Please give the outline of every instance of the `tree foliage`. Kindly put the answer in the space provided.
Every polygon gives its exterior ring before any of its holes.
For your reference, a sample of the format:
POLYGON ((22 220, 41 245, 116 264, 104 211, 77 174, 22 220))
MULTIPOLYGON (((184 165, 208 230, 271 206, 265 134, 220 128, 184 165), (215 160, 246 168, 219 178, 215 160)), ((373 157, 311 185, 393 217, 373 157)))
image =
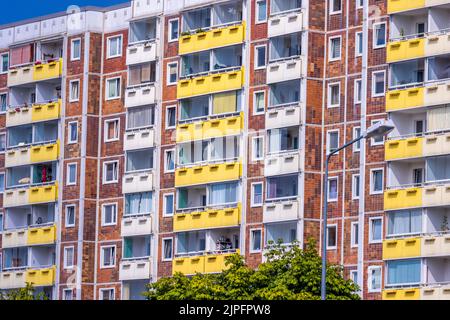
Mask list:
POLYGON ((35 289, 32 285, 31 283, 27 283, 25 287, 11 290, 5 293, 0 293, 0 300, 46 300, 48 299, 44 292, 41 292, 37 294, 35 293, 35 289))
MULTIPOLYGON (((321 258, 317 252, 314 240, 310 240, 304 250, 300 249, 297 242, 288 247, 278 244, 270 244, 265 254, 266 260, 255 270, 246 265, 242 256, 238 254, 232 255, 225 259, 228 269, 218 274, 197 274, 187 277, 180 273, 176 273, 173 277, 166 277, 148 285, 148 291, 144 292, 144 296, 149 300, 316 300, 320 299, 321 267, 321 258)), ((342 275, 342 266, 327 264, 327 299, 344 300, 360 299, 356 293, 358 286, 350 280, 345 280, 342 275)))

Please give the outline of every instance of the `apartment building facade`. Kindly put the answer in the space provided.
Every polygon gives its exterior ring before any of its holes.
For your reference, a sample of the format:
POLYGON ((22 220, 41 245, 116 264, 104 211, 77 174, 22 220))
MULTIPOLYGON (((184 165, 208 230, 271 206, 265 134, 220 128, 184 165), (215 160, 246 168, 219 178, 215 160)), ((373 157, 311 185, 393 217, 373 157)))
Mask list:
MULTIPOLYGON (((272 241, 288 245, 295 240, 303 247, 313 237, 321 249, 323 190, 328 187, 327 255, 330 262, 344 265, 344 276, 360 284, 363 299, 419 298, 432 291, 422 285, 446 281, 445 235, 439 221, 446 216, 445 187, 446 171, 445 131, 449 124, 446 104, 446 1, 368 0, 367 31, 364 27, 363 0, 138 0, 107 8, 88 7, 0 27, 0 107, 0 160, 0 181, 3 185, 0 243, 0 290, 11 290, 30 282, 53 299, 141 299, 146 284, 179 271, 185 274, 222 272, 227 255, 239 252, 254 269, 264 261, 264 248, 272 241), (388 138, 374 138, 341 151, 331 161, 328 181, 324 181, 325 154, 364 132, 367 127, 389 117, 397 127, 388 138)), ((445 297, 445 286, 431 292, 445 297)))

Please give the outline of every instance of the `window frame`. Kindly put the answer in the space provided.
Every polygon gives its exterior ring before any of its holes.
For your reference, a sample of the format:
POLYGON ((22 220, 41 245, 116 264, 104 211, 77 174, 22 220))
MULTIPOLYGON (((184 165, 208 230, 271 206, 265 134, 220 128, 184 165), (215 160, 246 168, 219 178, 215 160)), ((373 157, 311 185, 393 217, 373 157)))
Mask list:
POLYGON ((6 186, 6 171, 0 171, 0 177, 3 176, 3 190, 0 189, 0 194, 3 194, 5 192, 6 186))
POLYGON ((168 86, 178 85, 177 84, 179 79, 179 66, 178 61, 171 61, 173 62, 168 62, 166 66, 167 67, 166 84, 168 86), (172 82, 171 82, 170 78, 171 73, 170 72, 171 66, 174 66, 175 64, 176 76, 176 81, 172 82))
POLYGON ((383 194, 384 192, 384 168, 380 167, 381 168, 371 168, 370 171, 370 194, 372 195, 383 194), (373 173, 376 171, 381 171, 382 177, 382 190, 380 191, 375 191, 374 188, 374 180, 373 173))
POLYGON ((114 100, 121 99, 122 95, 122 77, 120 76, 114 76, 116 77, 107 78, 105 79, 106 83, 105 95, 106 95, 105 100, 108 101, 114 100), (119 81, 119 85, 118 87, 119 89, 118 96, 110 97, 108 95, 109 93, 110 81, 114 81, 112 80, 117 80, 119 81))
POLYGON ((328 197, 327 202, 337 202, 339 198, 339 176, 331 176, 330 178, 329 176, 327 183, 328 197), (330 181, 332 180, 336 180, 336 198, 331 198, 330 195, 330 181))
MULTIPOLYGON (((357 137, 361 135, 361 127, 359 126, 354 126, 352 129, 352 138, 354 139, 359 138, 357 137), (359 135, 357 135, 357 131, 360 130, 359 135)), ((353 144, 352 149, 353 153, 360 152, 360 147, 361 143, 364 143, 364 141, 363 139, 353 144)))
POLYGON ((2 96, 6 96, 6 100, 5 98, 6 103, 5 110, 0 110, 0 114, 4 114, 6 113, 8 108, 8 104, 9 92, 1 92, 0 94, 0 98, 2 96))
POLYGON ((113 119, 108 119, 104 120, 104 139, 103 139, 105 143, 119 141, 120 137, 120 118, 111 118, 113 119), (109 130, 108 124, 113 123, 113 122, 117 122, 116 130, 117 134, 117 137, 113 138, 108 138, 108 134, 109 130))
MULTIPOLYGON (((363 36, 364 36, 362 31, 358 31, 356 32, 355 33, 355 57, 362 57, 364 49, 363 46, 363 36), (359 52, 359 51, 361 47, 361 52, 359 52), (360 34, 360 38, 359 36, 360 34)), ((358 1, 360 0, 356 0, 358 1)))
POLYGON ((78 163, 76 162, 69 162, 71 163, 66 163, 66 186, 73 186, 77 184, 78 165, 78 163), (70 181, 70 172, 69 167, 73 166, 74 164, 75 168, 75 181, 70 181))
POLYGON ((327 224, 327 231, 326 229, 327 234, 327 238, 326 249, 329 250, 337 250, 338 244, 338 225, 335 223, 331 224, 327 224), (335 246, 329 246, 329 238, 330 240, 329 234, 329 230, 330 228, 334 228, 336 229, 335 236, 335 246))
POLYGON ((253 136, 252 139, 252 161, 259 161, 264 160, 265 145, 264 147, 265 140, 263 135, 259 135, 257 136, 253 136), (256 147, 256 140, 259 140, 257 139, 261 139, 261 142, 262 154, 260 158, 256 157, 257 152, 256 147))
POLYGON ((109 202, 107 203, 102 203, 101 208, 101 226, 113 226, 117 225, 118 215, 118 203, 116 202, 109 202), (105 208, 108 206, 114 206, 115 208, 115 212, 114 216, 115 216, 114 222, 107 223, 105 217, 105 208))
POLYGON ((106 300, 102 297, 104 297, 104 292, 109 291, 107 292, 111 292, 112 289, 112 298, 114 299, 107 299, 112 301, 116 300, 115 297, 115 288, 111 287, 113 288, 100 288, 99 292, 101 293, 101 299, 99 300, 106 300))
POLYGON ((370 217, 369 220, 369 238, 368 240, 369 244, 377 244, 382 243, 383 239, 383 226, 384 228, 383 221, 383 217, 379 216, 375 217, 370 217), (375 220, 381 220, 381 239, 378 240, 374 240, 373 237, 372 226, 372 222, 375 220))
POLYGON ((9 52, 4 52, 0 54, 0 74, 7 74, 9 72, 10 64, 10 56, 9 52), (3 56, 8 56, 8 66, 6 71, 2 70, 3 66, 3 56))
POLYGON ((172 149, 168 149, 164 150, 164 173, 171 173, 175 172, 176 164, 176 158, 175 160, 176 153, 174 148, 170 148, 172 149), (170 152, 174 153, 173 154, 173 158, 174 168, 172 169, 168 169, 167 160, 167 154, 170 152))
POLYGON ((267 44, 262 44, 258 45, 255 45, 254 48, 254 70, 259 70, 266 69, 267 65, 267 44), (257 50, 262 48, 264 48, 264 65, 260 66, 258 66, 259 50, 257 50))
POLYGON ((117 34, 119 35, 115 35, 107 37, 107 59, 111 59, 121 57, 123 54, 123 35, 121 34, 117 34), (110 55, 111 45, 111 40, 116 38, 120 38, 119 45, 120 43, 120 49, 118 54, 114 55, 110 55))
MULTIPOLYGON (((339 148, 340 134, 340 130, 338 129, 332 129, 327 131, 326 132, 326 139, 327 137, 326 146, 326 153, 327 155, 330 154, 331 150, 330 152, 330 133, 337 132, 338 144, 336 148, 336 149, 339 148)), ((337 154, 336 155, 340 153, 340 151, 337 152, 333 154, 337 154)))
POLYGON ((367 266, 368 275, 367 280, 367 289, 369 293, 377 293, 381 292, 382 285, 383 281, 383 273, 382 266, 377 265, 367 266), (380 271, 380 288, 378 289, 373 289, 372 286, 372 270, 374 269, 379 269, 380 271))
POLYGON ((372 36, 372 45, 373 49, 376 49, 385 48, 387 43, 387 24, 384 20, 383 22, 379 22, 373 23, 372 28, 373 31, 372 36), (384 25, 384 44, 380 45, 378 45, 376 44, 377 34, 377 27, 381 25, 384 25))
POLYGON ((71 39, 71 48, 70 61, 77 61, 81 60, 81 37, 76 37, 78 38, 71 39), (76 57, 74 55, 74 43, 77 41, 79 41, 80 48, 79 55, 80 56, 76 57))
POLYGON ((70 121, 67 123, 68 129, 68 135, 67 144, 74 144, 78 143, 78 121, 70 121), (76 140, 71 140, 72 132, 72 124, 77 124, 75 125, 76 131, 76 140))
POLYGON ((168 20, 168 41, 169 43, 174 42, 179 40, 180 36, 180 19, 178 18, 173 18, 168 20), (173 21, 177 21, 177 29, 178 27, 177 34, 177 38, 171 38, 173 30, 172 22, 175 22, 173 21))
POLYGON ((266 23, 268 20, 268 5, 267 0, 257 0, 255 4, 255 24, 257 24, 266 23), (263 20, 259 20, 259 5, 261 2, 265 2, 266 9, 265 12, 265 19, 263 20))
POLYGON ((359 173, 355 174, 352 174, 352 200, 358 200, 360 198, 360 194, 356 195, 356 192, 357 190, 359 194, 359 189, 361 182, 360 178, 360 174, 359 173), (358 188, 355 188, 355 178, 357 178, 358 176, 359 181, 358 188))
POLYGON ((252 253, 258 253, 262 252, 264 243, 263 241, 263 237, 262 228, 253 228, 249 230, 250 234, 250 241, 249 252, 252 253), (254 232, 255 232, 258 231, 260 232, 260 249, 257 250, 253 249, 254 236, 254 232))
POLYGON ((75 265, 74 261, 75 255, 75 247, 73 246, 65 246, 63 250, 63 269, 73 269, 75 265), (67 249, 71 249, 72 251, 72 264, 70 265, 67 264, 67 253, 65 253, 69 250, 67 249))
POLYGON ((68 301, 73 300, 73 289, 69 288, 65 288, 64 290, 63 288, 62 300, 68 301), (66 292, 70 292, 71 296, 71 299, 70 300, 65 298, 66 296, 66 292))
POLYGON ((162 261, 172 261, 174 257, 174 238, 172 237, 163 237, 161 240, 162 251, 161 258, 162 261), (171 243, 171 256, 170 258, 166 258, 164 254, 164 244, 166 241, 170 241, 171 243))
POLYGON ((119 179, 119 160, 110 160, 112 161, 107 161, 103 162, 103 169, 102 180, 102 184, 109 184, 118 183, 119 179), (117 167, 117 178, 116 180, 108 181, 106 179, 106 174, 107 170, 106 166, 109 164, 112 164, 115 163, 117 164, 116 169, 117 167))
POLYGON ((329 37, 328 47, 329 45, 328 52, 328 61, 331 62, 337 61, 341 60, 342 56, 342 36, 341 35, 335 36, 329 37), (332 50, 333 46, 332 45, 332 41, 335 39, 339 39, 340 48, 338 57, 332 57, 332 50))
POLYGON ((250 203, 251 207, 262 207, 264 203, 264 183, 261 181, 257 182, 255 182, 251 183, 251 196, 250 203), (254 200, 254 194, 255 196, 254 190, 254 186, 257 185, 261 185, 261 203, 255 203, 254 200))
POLYGON ((108 269, 115 268, 115 267, 117 263, 117 246, 115 245, 105 245, 100 247, 100 269, 108 269), (104 257, 105 259, 104 253, 105 249, 109 249, 107 248, 114 248, 114 264, 112 265, 105 266, 104 263, 105 262, 104 257))
POLYGON ((335 0, 330 0, 329 5, 329 15, 333 15, 342 13, 342 0, 338 0, 340 1, 340 6, 339 10, 335 11, 333 11, 333 5, 335 0))
POLYGON ((266 91, 264 90, 258 90, 253 92, 253 115, 258 115, 265 114, 266 107, 266 91), (261 111, 257 111, 257 106, 256 104, 257 100, 256 98, 257 94, 263 94, 264 105, 264 109, 261 111))
POLYGON ((384 70, 380 70, 376 71, 373 71, 372 74, 372 84, 371 93, 372 97, 384 97, 386 93, 386 71, 384 70), (382 73, 383 75, 383 92, 381 93, 376 93, 376 84, 377 84, 375 80, 376 79, 375 75, 377 74, 381 74, 382 73))
POLYGON ((359 242, 359 225, 358 221, 352 221, 351 224, 351 235, 350 240, 351 248, 357 248, 359 245, 358 240, 359 242), (355 225, 358 230, 358 234, 356 236, 355 233, 355 225))
POLYGON ((354 94, 353 101, 354 99, 354 104, 361 104, 362 102, 362 94, 363 96, 362 87, 362 79, 360 78, 354 80, 354 94), (359 83, 360 93, 358 91, 358 87, 357 83, 359 83), (358 100, 355 98, 358 97, 358 100))
MULTIPOLYGON (((371 138, 370 141, 370 145, 373 146, 384 146, 385 142, 385 136, 382 136, 382 141, 378 142, 375 141, 375 138, 371 138)), ((372 120, 371 121, 371 126, 377 123, 378 122, 384 121, 384 119, 374 119, 372 120)))
POLYGON ((171 106, 167 106, 165 112, 165 125, 166 129, 172 129, 176 128, 177 124, 177 105, 169 105, 171 106), (175 115, 175 122, 173 126, 169 126, 169 109, 175 109, 174 113, 175 115))
POLYGON ((74 80, 70 80, 69 83, 69 103, 75 102, 79 102, 80 98, 80 79, 76 79, 74 80), (72 87, 73 83, 78 83, 78 96, 76 98, 72 97, 72 87))
POLYGON ((327 90, 328 99, 327 100, 327 108, 330 109, 335 108, 339 108, 341 105, 341 83, 339 82, 334 82, 332 83, 328 83, 327 90), (333 86, 338 86, 339 90, 338 89, 339 93, 338 98, 339 100, 337 104, 332 104, 332 87, 335 87, 333 86))
POLYGON ((174 192, 170 192, 168 193, 164 193, 163 196, 163 217, 173 217, 175 213, 175 194, 174 192), (172 196, 172 212, 171 214, 167 214, 166 212, 167 204, 167 198, 168 196, 172 196))
POLYGON ((67 228, 71 228, 75 227, 76 223, 76 205, 74 204, 67 204, 64 209, 65 215, 64 219, 65 223, 65 227, 67 228), (73 215, 74 213, 73 220, 73 224, 69 224, 68 221, 68 208, 73 208, 73 215))

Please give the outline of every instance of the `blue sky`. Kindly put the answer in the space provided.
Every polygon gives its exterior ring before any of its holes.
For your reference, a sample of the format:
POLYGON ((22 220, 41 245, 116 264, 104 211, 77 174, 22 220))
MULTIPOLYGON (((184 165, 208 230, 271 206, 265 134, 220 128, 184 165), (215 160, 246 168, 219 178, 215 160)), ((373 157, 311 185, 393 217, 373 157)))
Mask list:
POLYGON ((2 7, 2 14, 0 14, 0 24, 4 24, 17 21, 67 10, 68 6, 72 5, 85 6, 89 5, 94 6, 100 6, 104 7, 126 2, 129 0, 10 0, 7 5, 2 7))

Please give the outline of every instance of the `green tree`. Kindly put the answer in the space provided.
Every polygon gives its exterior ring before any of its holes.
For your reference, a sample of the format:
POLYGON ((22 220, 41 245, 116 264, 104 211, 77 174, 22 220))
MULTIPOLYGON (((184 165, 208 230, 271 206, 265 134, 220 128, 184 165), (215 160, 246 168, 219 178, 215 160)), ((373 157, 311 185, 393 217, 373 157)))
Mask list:
MULTIPOLYGON (((304 250, 300 249, 297 242, 288 247, 280 244, 270 244, 265 253, 266 261, 255 270, 246 265, 243 257, 238 254, 231 255, 226 260, 227 269, 219 274, 195 274, 189 278, 178 272, 172 277, 161 278, 156 282, 148 285, 148 291, 143 293, 148 300, 316 300, 320 299, 321 265, 321 258, 317 252, 315 240, 310 240, 304 250)), ((350 280, 345 280, 342 276, 342 266, 327 264, 327 299, 342 300, 356 300, 360 297, 355 293, 358 289, 357 285, 350 280)))
POLYGON ((14 289, 5 293, 0 293, 0 300, 48 300, 48 297, 43 293, 45 292, 41 292, 37 294, 35 292, 35 288, 31 285, 33 284, 27 282, 26 287, 22 288, 14 289))

